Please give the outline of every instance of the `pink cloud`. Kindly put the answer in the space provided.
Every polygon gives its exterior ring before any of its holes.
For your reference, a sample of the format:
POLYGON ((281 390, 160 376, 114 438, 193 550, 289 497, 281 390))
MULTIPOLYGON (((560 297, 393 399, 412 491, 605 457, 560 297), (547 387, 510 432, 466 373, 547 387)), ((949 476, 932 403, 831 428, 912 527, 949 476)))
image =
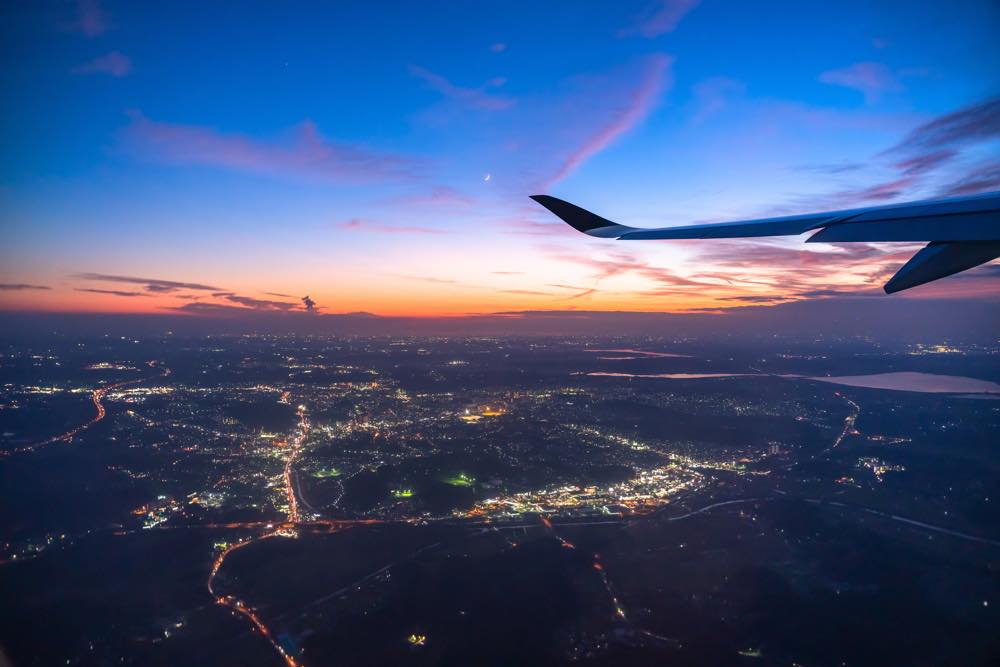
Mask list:
POLYGON ((787 204, 774 208, 775 214, 783 214, 800 213, 806 211, 817 211, 850 209, 863 206, 887 204, 910 193, 921 181, 923 174, 919 172, 905 172, 899 176, 886 181, 878 182, 873 184, 847 188, 824 194, 813 194, 794 197, 787 204))
POLYGON ((449 285, 461 285, 458 280, 437 277, 433 276, 406 274, 391 273, 384 274, 384 275, 416 281, 434 284, 449 285))
POLYGON ((942 147, 963 145, 992 140, 1000 135, 1000 96, 964 107, 954 112, 940 116, 913 129, 900 143, 882 153, 913 153, 938 149, 942 147))
POLYGON ((648 60, 642 77, 637 87, 628 95, 624 105, 615 111, 611 119, 592 134, 566 158, 558 169, 545 183, 542 189, 547 190, 553 185, 570 175, 587 161, 610 146, 618 139, 643 122, 653 111, 670 79, 670 68, 673 62, 673 57, 663 54, 655 54, 648 60))
POLYGON ((231 293, 221 296, 226 300, 254 310, 277 311, 288 311, 300 308, 299 303, 260 299, 231 293))
POLYGON ((550 292, 546 292, 537 290, 517 289, 508 289, 504 290, 500 290, 500 292, 510 294, 522 295, 531 296, 554 296, 554 294, 550 292))
POLYGON ((917 183, 916 176, 910 175, 856 189, 845 190, 831 195, 831 207, 846 206, 852 206, 860 204, 887 202, 900 196, 917 183))
POLYGON ((872 62, 860 62, 844 68, 824 72, 820 74, 819 80, 824 83, 850 88, 861 92, 868 103, 877 102, 883 93, 902 91, 903 87, 894 74, 884 64, 872 62))
POLYGON ((386 234, 420 234, 437 235, 448 234, 449 232, 436 228, 417 226, 400 226, 381 224, 358 218, 354 218, 336 225, 340 228, 353 231, 357 231, 386 234))
POLYGON ((471 206, 477 201, 472 197, 468 196, 453 188, 446 186, 436 186, 427 194, 406 195, 390 199, 387 203, 396 206, 435 208, 466 208, 471 206))
POLYGON ((1000 134, 1000 97, 967 106, 924 123, 907 133, 901 141, 877 155, 881 158, 893 158, 891 166, 897 173, 886 181, 822 195, 799 198, 787 212, 799 212, 806 206, 812 210, 843 208, 882 203, 913 194, 931 175, 952 179, 951 184, 939 189, 937 194, 947 196, 970 194, 994 190, 1000 183, 996 164, 980 163, 969 173, 954 177, 954 168, 948 172, 946 168, 960 162, 964 149, 994 141, 1000 134))
POLYGON ((692 122, 697 124, 722 111, 728 105, 730 97, 740 95, 746 91, 746 86, 741 82, 724 77, 714 77, 696 84, 693 89, 697 104, 697 109, 692 122))
POLYGON ((494 77, 478 88, 473 88, 457 86, 442 76, 416 65, 410 65, 408 69, 412 75, 424 81, 428 86, 448 99, 454 101, 471 108, 489 111, 498 111, 510 108, 516 103, 510 98, 490 93, 490 89, 502 87, 507 81, 502 77, 494 77))
POLYGON ((619 37, 637 35, 647 38, 654 38, 674 31, 682 19, 699 4, 701 0, 660 0, 651 5, 644 15, 631 27, 619 31, 619 37))
POLYGON ((655 266, 627 251, 611 251, 603 258, 558 251, 550 254, 551 258, 560 261, 574 263, 592 270, 591 278, 597 283, 609 278, 625 275, 635 275, 646 279, 656 284, 659 289, 668 288, 715 287, 713 284, 684 277, 669 269, 655 266))
POLYGON ((331 142, 321 136, 313 122, 306 120, 296 127, 290 137, 281 141, 265 142, 237 134, 223 134, 209 127, 156 122, 135 111, 124 133, 125 144, 132 150, 146 157, 173 164, 192 164, 279 176, 291 176, 346 183, 367 182, 408 177, 415 165, 409 158, 331 142))
POLYGON ((106 74, 115 77, 123 77, 129 74, 132 70, 132 63, 129 57, 124 55, 117 51, 113 51, 105 55, 98 57, 88 62, 75 67, 72 71, 78 74, 106 74))
POLYGON ((949 149, 943 149, 908 158, 900 161, 895 164, 895 168, 900 170, 907 175, 916 175, 926 173, 934 170, 953 159, 959 152, 949 149))
POLYGON ((504 52, 507 48, 507 44, 500 42, 495 42, 490 47, 491 52, 495 53, 499 53, 504 52))
MULTIPOLYGON (((536 210, 524 211, 522 215, 498 221, 497 227, 503 234, 551 239, 558 236, 571 237, 579 241, 579 232, 560 221, 553 221, 549 219, 537 220, 533 218, 539 215, 536 210)), ((542 218, 546 217, 542 214, 542 218)))
POLYGON ((710 243, 700 242, 692 247, 698 250, 697 260, 714 268, 721 268, 723 274, 732 280, 779 290, 780 298, 794 300, 824 296, 832 296, 834 291, 843 290, 855 295, 865 291, 861 285, 880 292, 879 288, 916 251, 914 244, 849 244, 821 246, 807 250, 797 247, 741 241, 715 241, 710 243), (748 280, 744 270, 753 278, 748 280))
POLYGON ((88 37, 97 37, 108 30, 107 17, 102 10, 98 0, 78 0, 77 5, 77 20, 73 28, 88 37))
POLYGON ((970 195, 1000 190, 1000 160, 995 162, 976 165, 971 171, 947 186, 941 191, 941 195, 950 196, 970 195))

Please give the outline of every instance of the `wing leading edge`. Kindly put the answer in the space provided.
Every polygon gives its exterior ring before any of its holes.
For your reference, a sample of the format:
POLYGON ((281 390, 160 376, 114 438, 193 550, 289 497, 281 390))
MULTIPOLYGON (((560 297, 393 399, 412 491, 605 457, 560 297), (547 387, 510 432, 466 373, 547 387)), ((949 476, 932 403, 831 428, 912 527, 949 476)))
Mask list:
POLYGON ((983 195, 752 220, 649 229, 636 228, 618 224, 565 201, 546 195, 537 195, 532 198, 577 230, 594 237, 626 240, 711 239, 799 235, 814 230, 806 242, 871 242, 884 241, 931 242, 911 258, 885 286, 886 293, 896 292, 965 270, 1000 257, 1000 192, 983 195))

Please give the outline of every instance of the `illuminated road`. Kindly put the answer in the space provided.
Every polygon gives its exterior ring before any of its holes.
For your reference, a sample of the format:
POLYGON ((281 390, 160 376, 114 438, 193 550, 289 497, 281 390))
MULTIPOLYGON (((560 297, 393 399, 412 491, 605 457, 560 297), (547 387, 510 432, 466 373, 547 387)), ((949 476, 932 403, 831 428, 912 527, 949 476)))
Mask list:
MULTIPOLYGON (((63 433, 38 443, 13 450, 13 453, 29 452, 47 445, 62 441, 69 442, 78 434, 104 419, 106 415, 106 410, 102 402, 105 396, 111 391, 137 384, 159 377, 165 377, 171 375, 171 369, 162 366, 163 371, 159 376, 123 381, 93 390, 92 399, 96 412, 95 416, 88 421, 63 433)), ((150 361, 146 364, 153 368, 157 366, 157 361, 150 361)))
MULTIPOLYGON (((358 589, 366 582, 402 563, 413 559, 426 551, 433 549, 441 545, 441 542, 436 542, 420 548, 409 555, 405 557, 392 562, 370 573, 350 584, 303 605, 294 611, 295 613, 300 613, 306 610, 338 597, 354 589, 358 589)), ((274 619, 279 620, 288 617, 293 611, 289 611, 274 619)))
MULTIPOLYGON (((206 584, 209 593, 219 605, 223 606, 244 617, 251 623, 255 631, 260 633, 271 645, 288 667, 301 667, 301 663, 288 653, 274 638, 273 634, 254 609, 241 599, 231 595, 220 594, 216 589, 215 581, 227 557, 233 552, 264 540, 287 535, 289 530, 312 530, 330 533, 355 526, 381 523, 376 520, 334 521, 319 520, 299 523, 266 524, 273 529, 261 535, 243 540, 228 546, 217 554, 213 562, 206 584)), ((224 524, 216 526, 227 528, 261 527, 260 521, 244 524, 224 524)))
POLYGON ((767 500, 760 498, 748 498, 746 499, 739 499, 720 502, 709 505, 682 515, 666 518, 667 521, 676 521, 681 520, 707 512, 720 507, 759 501, 762 500, 767 500))
POLYGON ((924 530, 935 532, 970 541, 995 546, 1000 546, 1000 541, 972 535, 940 526, 893 514, 874 508, 818 498, 802 498, 805 502, 822 506, 832 506, 851 510, 862 511, 883 518, 903 523, 924 530))
POLYGON ((255 630, 267 639, 289 667, 298 667, 299 663, 285 651, 283 647, 274 639, 270 630, 261 620, 254 610, 243 601, 230 595, 218 595, 215 590, 214 581, 227 556, 236 550, 268 538, 275 537, 278 533, 270 533, 259 537, 241 541, 227 547, 216 556, 207 581, 207 588, 218 604, 228 607, 236 613, 241 614, 251 622, 255 630))
MULTIPOLYGON (((242 600, 230 595, 219 595, 215 589, 215 580, 226 559, 232 552, 263 540, 279 536, 294 535, 299 528, 324 527, 330 532, 334 532, 342 527, 360 522, 317 521, 301 523, 296 489, 294 483, 298 479, 293 467, 311 426, 304 406, 300 405, 297 411, 299 421, 294 435, 291 440, 289 453, 285 460, 283 475, 284 483, 284 491, 288 505, 287 520, 272 530, 256 537, 241 541, 227 547, 216 556, 207 581, 208 592, 215 599, 216 603, 226 607, 248 619, 256 631, 266 638, 288 667, 300 667, 300 663, 283 648, 275 639, 271 631, 252 608, 242 600)), ((233 527, 244 527, 240 524, 228 524, 233 527)), ((273 524, 265 524, 265 527, 273 527, 273 524)), ((252 525, 259 526, 259 521, 252 525)))
MULTIPOLYGON (((673 645, 680 645, 678 640, 660 635, 638 626, 629 618, 609 577, 599 553, 593 553, 592 568, 599 578, 608 596, 611 607, 619 621, 638 634, 657 641, 673 645)), ((545 515, 539 513, 538 518, 543 529, 558 541, 562 547, 573 550, 577 549, 576 545, 557 534, 555 524, 545 515)), ((569 523, 561 526, 569 527, 587 525, 583 523, 569 523)), ((606 523, 621 523, 619 522, 602 522, 606 523)))
POLYGON ((843 428, 830 447, 823 451, 824 454, 837 447, 842 443, 846 436, 855 432, 855 424, 861 409, 859 405, 849 398, 843 395, 839 391, 834 394, 846 401, 851 407, 853 411, 845 419, 843 428))
POLYGON ((302 445, 309 431, 311 425, 307 416, 305 407, 300 405, 298 409, 299 424, 291 441, 291 448, 285 462, 284 473, 285 491, 289 508, 287 521, 293 524, 298 523, 300 519, 298 503, 298 495, 294 483, 297 479, 297 474, 293 474, 293 465, 301 450, 302 445))

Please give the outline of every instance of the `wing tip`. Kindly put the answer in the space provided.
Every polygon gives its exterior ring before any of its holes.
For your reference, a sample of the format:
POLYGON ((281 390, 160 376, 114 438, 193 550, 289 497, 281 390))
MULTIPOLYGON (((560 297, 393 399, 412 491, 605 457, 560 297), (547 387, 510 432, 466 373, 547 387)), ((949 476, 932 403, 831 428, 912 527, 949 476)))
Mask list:
POLYGON ((578 231, 593 236, 595 231, 604 229, 613 230, 625 230, 626 228, 582 208, 553 196, 542 194, 530 195, 530 198, 548 210, 569 225, 578 231))

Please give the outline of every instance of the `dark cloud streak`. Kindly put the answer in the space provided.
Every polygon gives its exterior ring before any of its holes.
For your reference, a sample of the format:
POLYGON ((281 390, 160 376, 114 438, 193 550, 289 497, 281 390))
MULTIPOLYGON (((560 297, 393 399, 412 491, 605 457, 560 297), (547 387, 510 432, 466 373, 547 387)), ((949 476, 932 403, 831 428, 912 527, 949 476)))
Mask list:
POLYGON ((101 282, 112 282, 144 285, 147 291, 157 293, 169 293, 181 290, 212 291, 219 292, 221 288, 203 284, 129 276, 94 273, 79 273, 72 276, 77 279, 101 282))
POLYGON ((74 288, 77 290, 75 291, 99 294, 119 296, 122 297, 146 297, 150 296, 148 293, 142 292, 118 290, 114 290, 94 288, 74 288))

